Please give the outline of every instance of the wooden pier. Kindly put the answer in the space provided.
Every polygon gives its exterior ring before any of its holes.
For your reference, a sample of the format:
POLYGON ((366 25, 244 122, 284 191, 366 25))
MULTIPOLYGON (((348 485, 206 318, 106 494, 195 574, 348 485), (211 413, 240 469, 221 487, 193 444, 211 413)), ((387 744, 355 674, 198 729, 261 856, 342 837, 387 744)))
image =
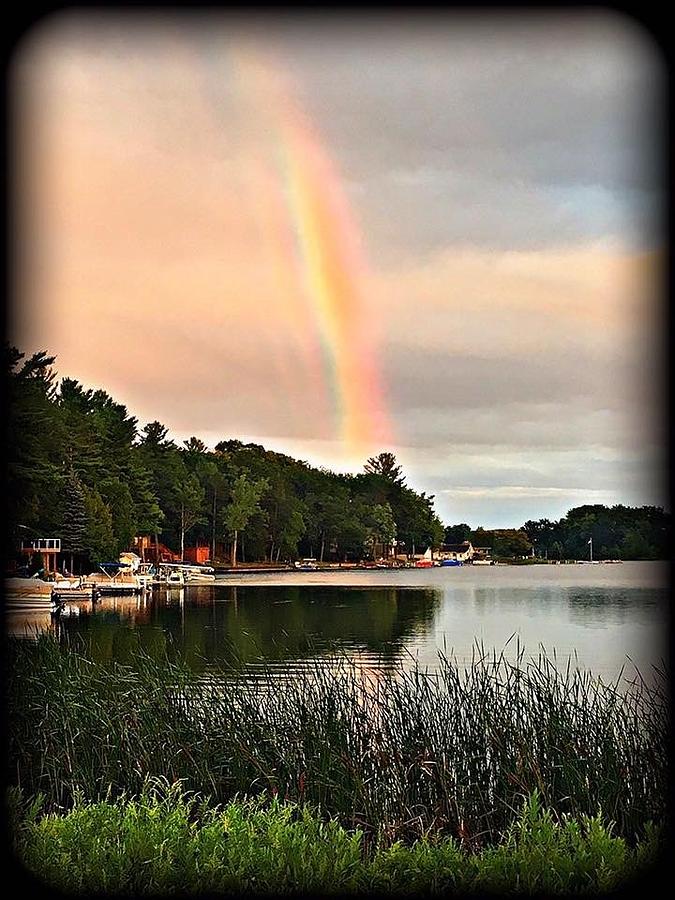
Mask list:
POLYGON ((78 587, 57 588, 56 586, 52 591, 51 598, 53 603, 62 603, 68 601, 88 601, 95 602, 98 598, 100 593, 97 587, 90 585, 82 585, 78 587))

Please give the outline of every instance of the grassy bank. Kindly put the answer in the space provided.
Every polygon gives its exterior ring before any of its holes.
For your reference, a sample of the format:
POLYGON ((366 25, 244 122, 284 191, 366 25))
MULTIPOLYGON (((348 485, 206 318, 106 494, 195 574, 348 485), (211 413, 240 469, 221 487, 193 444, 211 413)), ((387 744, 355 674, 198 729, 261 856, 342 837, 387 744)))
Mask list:
POLYGON ((658 855, 659 839, 656 831, 633 850, 597 817, 559 820, 532 795, 496 846, 475 852, 464 850, 452 839, 421 838, 408 847, 399 844, 366 847, 362 830, 347 831, 334 819, 326 820, 310 808, 263 798, 215 808, 196 797, 185 796, 178 786, 166 787, 145 787, 139 798, 89 804, 79 800, 68 814, 39 817, 36 805, 28 812, 15 809, 15 852, 26 868, 48 886, 81 894, 122 893, 129 895, 178 893, 249 892, 324 894, 335 893, 519 892, 540 894, 611 891, 648 870, 658 855))
POLYGON ((515 818, 524 798, 537 791, 546 809, 579 820, 599 813, 615 823, 615 834, 632 842, 642 839, 645 822, 664 820, 667 791, 667 731, 665 686, 638 684, 624 693, 570 668, 560 672, 545 656, 511 665, 502 657, 477 658, 467 671, 442 657, 438 676, 426 676, 416 669, 399 678, 365 679, 344 660, 333 671, 316 664, 281 687, 270 672, 255 683, 232 678, 198 679, 185 668, 139 655, 131 667, 98 665, 76 648, 61 646, 52 636, 43 635, 34 643, 11 639, 8 646, 9 780, 28 796, 43 794, 47 811, 69 809, 78 790, 92 801, 141 791, 147 776, 162 777, 224 803, 236 796, 250 797, 262 793, 316 806, 348 828, 361 828, 367 841, 411 841, 429 833, 455 838, 472 851, 497 844, 515 818))

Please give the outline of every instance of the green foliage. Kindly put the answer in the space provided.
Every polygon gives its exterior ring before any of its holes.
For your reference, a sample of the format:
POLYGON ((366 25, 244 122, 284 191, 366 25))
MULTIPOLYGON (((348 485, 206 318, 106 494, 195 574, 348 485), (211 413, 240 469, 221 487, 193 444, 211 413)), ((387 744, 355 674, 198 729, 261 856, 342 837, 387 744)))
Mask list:
POLYGON ((595 559, 667 559, 669 555, 671 516, 660 507, 646 506, 635 508, 618 505, 612 507, 596 504, 572 508, 559 522, 552 522, 547 519, 526 522, 524 528, 538 555, 556 559, 587 559, 589 555, 588 539, 593 540, 593 555, 595 559))
POLYGON ((61 527, 61 545, 64 551, 79 553, 85 549, 87 522, 85 491, 84 486, 72 468, 66 478, 65 485, 64 508, 61 527))
POLYGON ((159 532, 166 517, 165 513, 160 506, 158 496, 153 487, 152 471, 143 464, 138 449, 135 447, 130 462, 130 470, 129 489, 132 497, 136 528, 136 533, 142 535, 155 533, 159 532))
POLYGON ((633 851, 598 817, 556 821, 550 811, 541 807, 536 793, 527 799, 520 815, 497 846, 484 850, 463 848, 455 841, 429 835, 406 846, 399 842, 367 844, 360 828, 347 830, 318 808, 270 799, 238 800, 221 807, 211 805, 207 798, 186 793, 179 784, 147 779, 139 795, 91 803, 80 796, 69 813, 40 815, 40 803, 22 803, 20 797, 12 796, 15 854, 48 886, 71 894, 122 893, 126 895, 224 893, 405 894, 489 891, 557 894, 606 892, 625 885, 631 877, 645 874, 646 863, 660 847, 655 834, 633 851))
MULTIPOLYGON (((433 498, 406 488, 401 468, 392 453, 384 452, 366 462, 363 476, 341 476, 255 445, 235 440, 220 441, 213 452, 195 435, 178 448, 160 421, 149 422, 138 432, 137 420, 103 390, 90 390, 67 376, 57 386, 52 357, 42 352, 25 361, 17 349, 5 346, 5 370, 10 389, 10 520, 36 533, 63 538, 64 527, 68 542, 88 552, 93 563, 114 543, 118 550, 128 549, 136 535, 162 535, 162 542, 183 552, 186 533, 197 543, 209 543, 215 558, 219 539, 231 538, 230 554, 236 559, 238 547, 246 546, 248 557, 278 561, 319 553, 322 559, 361 559, 378 544, 387 545, 395 532, 408 543, 437 546, 442 539, 442 525, 433 511, 433 498), (94 505, 102 517, 95 534, 84 537, 71 519, 85 520, 83 497, 88 497, 88 522, 92 525, 94 505), (79 500, 67 474, 72 470, 84 493, 79 500), (112 517, 113 542, 107 533, 109 521, 96 496, 100 497, 112 517)), ((11 551, 22 535, 10 533, 11 551)))
POLYGON ((346 487, 329 485, 320 492, 306 494, 304 518, 306 526, 305 535, 310 557, 318 555, 320 560, 324 560, 326 550, 337 552, 339 547, 344 546, 344 535, 350 519, 349 503, 351 498, 346 487))
POLYGON ((114 560, 118 553, 119 544, 115 537, 113 526, 113 518, 110 510, 98 492, 92 489, 84 488, 85 496, 86 524, 86 547, 91 561, 95 563, 114 560))
POLYGON ((389 503, 376 504, 369 509, 366 521, 367 534, 366 543, 370 548, 372 554, 374 558, 379 550, 381 555, 387 555, 388 548, 396 538, 396 525, 391 507, 389 503))
POLYGON ((559 521, 553 522, 548 519, 528 520, 521 529, 485 529, 481 527, 473 530, 465 523, 445 528, 446 543, 458 543, 469 539, 474 546, 489 547, 495 557, 511 558, 530 555, 533 548, 537 557, 555 560, 589 558, 589 539, 593 540, 593 557, 597 560, 667 559, 670 536, 670 515, 661 508, 648 506, 633 508, 617 505, 612 508, 597 504, 573 508, 559 521))
POLYGON ((39 573, 44 569, 45 563, 42 553, 39 551, 31 555, 30 562, 30 568, 32 573, 39 573))
POLYGON ((190 473, 183 463, 182 471, 174 485, 173 507, 178 517, 180 538, 180 556, 184 558, 184 544, 185 534, 197 524, 206 521, 203 512, 205 497, 205 492, 196 474, 190 473))
MULTIPOLYGON (((7 516, 11 527, 5 531, 10 541, 17 541, 26 535, 41 531, 49 533, 53 524, 59 521, 61 513, 63 459, 61 453, 63 442, 63 427, 54 400, 55 373, 52 368, 55 358, 40 352, 27 359, 16 349, 5 344, 3 348, 4 380, 9 415, 5 416, 6 484, 7 516), (17 525, 25 526, 18 531, 17 525)), ((11 543, 7 550, 11 552, 11 543)))
POLYGON ((235 481, 232 488, 230 502, 225 511, 223 518, 227 528, 232 532, 239 531, 246 527, 249 520, 257 509, 261 497, 268 486, 265 481, 251 481, 245 473, 239 476, 235 481))
POLYGON ((129 548, 137 531, 136 524, 136 507, 129 486, 118 478, 109 477, 101 479, 98 483, 98 492, 103 499, 110 512, 111 522, 113 530, 115 545, 121 549, 129 548))
POLYGON ((471 540, 472 530, 471 526, 465 523, 463 523, 453 526, 448 526, 444 531, 444 542, 450 544, 459 544, 471 540))

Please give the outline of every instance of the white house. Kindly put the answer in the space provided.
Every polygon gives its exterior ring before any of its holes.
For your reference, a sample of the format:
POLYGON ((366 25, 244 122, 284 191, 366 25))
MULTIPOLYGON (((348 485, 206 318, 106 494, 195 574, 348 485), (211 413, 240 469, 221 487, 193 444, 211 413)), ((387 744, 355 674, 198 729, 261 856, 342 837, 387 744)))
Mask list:
POLYGON ((470 541, 466 541, 459 544, 442 544, 437 555, 439 559, 456 560, 464 562, 473 559, 475 550, 470 541))

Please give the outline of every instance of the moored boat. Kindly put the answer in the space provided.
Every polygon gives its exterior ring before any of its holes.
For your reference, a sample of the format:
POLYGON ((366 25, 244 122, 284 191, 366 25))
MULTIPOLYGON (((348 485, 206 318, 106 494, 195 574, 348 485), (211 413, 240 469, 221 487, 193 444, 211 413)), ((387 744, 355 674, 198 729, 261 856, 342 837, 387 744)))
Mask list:
POLYGON ((4 579, 5 605, 6 610, 22 610, 40 608, 50 609, 54 607, 58 590, 67 590, 78 589, 81 580, 61 576, 57 573, 50 581, 37 576, 23 577, 17 577, 11 576, 4 579))
POLYGON ((177 587, 182 588, 185 584, 185 577, 183 572, 179 570, 167 572, 165 580, 167 587, 177 587))
POLYGON ((97 591, 102 594, 133 594, 142 591, 142 585, 127 563, 117 562, 99 563, 99 572, 93 572, 82 579, 82 585, 97 591))
POLYGON ((318 569, 317 559, 313 558, 305 558, 295 562, 294 565, 295 568, 302 571, 313 571, 318 569))
POLYGON ((160 563, 159 568, 159 572, 153 576, 153 581, 162 583, 173 584, 211 583, 215 581, 215 573, 213 567, 197 564, 175 563, 160 563))
POLYGON ((126 574, 132 575, 136 580, 140 589, 145 590, 150 588, 154 580, 156 571, 153 564, 142 561, 140 557, 134 552, 123 552, 119 558, 120 564, 125 567, 122 571, 126 574))

